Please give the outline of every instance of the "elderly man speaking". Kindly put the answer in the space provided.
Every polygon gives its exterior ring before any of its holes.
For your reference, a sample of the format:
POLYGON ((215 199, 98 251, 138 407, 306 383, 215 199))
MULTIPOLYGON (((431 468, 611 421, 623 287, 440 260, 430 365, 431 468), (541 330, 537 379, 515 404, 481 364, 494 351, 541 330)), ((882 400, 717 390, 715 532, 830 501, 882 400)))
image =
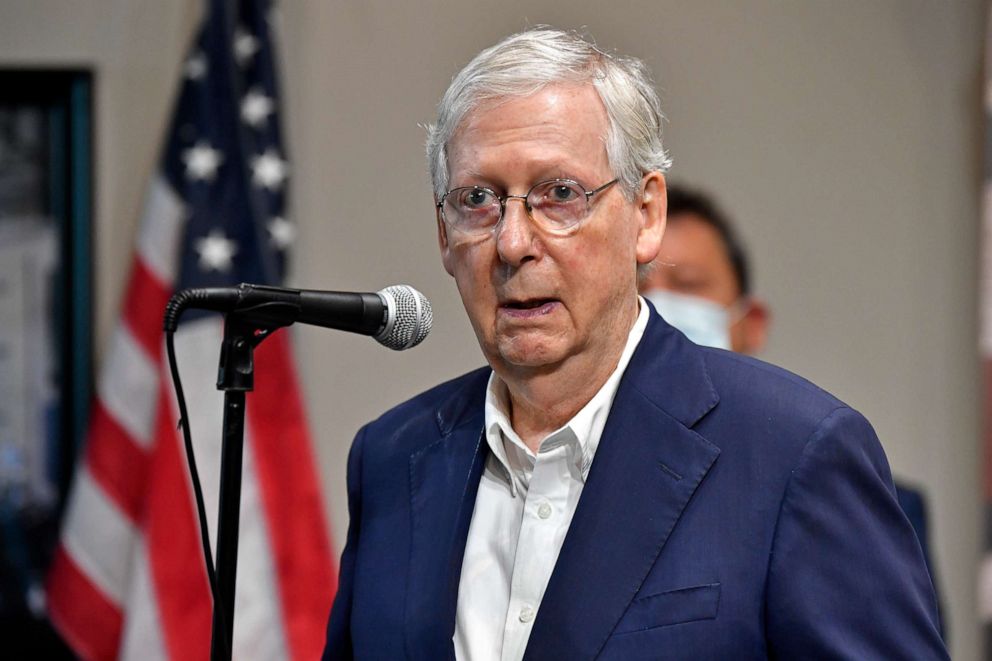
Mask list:
POLYGON ((541 27, 515 35, 480 53, 449 85, 427 139, 441 260, 454 279, 488 366, 431 389, 384 414, 358 432, 347 464, 350 523, 324 656, 329 659, 823 659, 946 659, 938 631, 933 591, 913 531, 898 507, 885 456, 868 421, 834 397, 792 374, 752 359, 692 344, 637 296, 638 273, 659 253, 665 226, 667 156, 662 145, 660 104, 641 62, 604 53, 574 34, 541 27))

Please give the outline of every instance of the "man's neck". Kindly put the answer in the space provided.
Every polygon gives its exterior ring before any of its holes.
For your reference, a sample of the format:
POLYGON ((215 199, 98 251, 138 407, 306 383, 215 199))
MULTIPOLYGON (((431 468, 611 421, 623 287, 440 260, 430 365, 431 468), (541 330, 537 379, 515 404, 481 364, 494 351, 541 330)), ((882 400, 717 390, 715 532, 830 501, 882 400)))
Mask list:
POLYGON ((509 417, 513 429, 530 450, 536 453, 542 440, 574 417, 600 390, 615 370, 626 345, 630 331, 637 318, 637 307, 628 323, 620 323, 622 328, 611 345, 598 353, 586 352, 547 369, 527 371, 510 371, 499 376, 506 384, 509 402, 509 417))

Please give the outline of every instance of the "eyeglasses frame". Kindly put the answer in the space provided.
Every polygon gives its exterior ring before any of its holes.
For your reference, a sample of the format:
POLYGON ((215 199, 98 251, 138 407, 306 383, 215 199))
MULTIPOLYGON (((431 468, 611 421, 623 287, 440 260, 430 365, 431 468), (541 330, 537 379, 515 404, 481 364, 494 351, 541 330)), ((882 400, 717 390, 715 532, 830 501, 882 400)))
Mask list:
MULTIPOLYGON (((591 206, 592 197, 619 182, 619 178, 615 178, 592 190, 586 190, 584 186, 575 180, 562 178, 556 178, 537 182, 529 189, 525 195, 500 195, 490 188, 482 186, 463 186, 450 189, 445 193, 435 205, 441 219, 449 229, 469 235, 480 236, 497 228, 505 217, 507 200, 517 199, 523 202, 530 220, 541 226, 534 218, 532 205, 527 201, 530 195, 537 187, 552 184, 571 184, 582 190, 586 198, 587 206, 591 206), (480 190, 491 194, 500 202, 500 214, 498 220, 490 227, 485 228, 485 232, 470 232, 452 225, 445 216, 443 206, 449 194, 460 190, 480 190)), ((570 230, 578 225, 583 221, 579 221, 575 225, 571 225, 565 230, 570 230)))

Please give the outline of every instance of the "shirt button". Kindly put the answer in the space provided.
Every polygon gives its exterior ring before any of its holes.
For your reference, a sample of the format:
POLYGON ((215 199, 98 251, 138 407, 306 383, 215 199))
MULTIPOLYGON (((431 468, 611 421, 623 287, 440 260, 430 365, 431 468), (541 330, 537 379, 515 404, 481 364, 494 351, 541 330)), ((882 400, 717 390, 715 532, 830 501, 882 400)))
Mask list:
POLYGON ((551 516, 552 512, 552 508, 549 504, 545 502, 540 505, 538 509, 538 516, 542 519, 547 519, 551 516))
POLYGON ((519 614, 519 618, 520 622, 524 623, 528 623, 532 621, 535 617, 535 613, 534 609, 530 606, 525 606, 521 608, 519 614))

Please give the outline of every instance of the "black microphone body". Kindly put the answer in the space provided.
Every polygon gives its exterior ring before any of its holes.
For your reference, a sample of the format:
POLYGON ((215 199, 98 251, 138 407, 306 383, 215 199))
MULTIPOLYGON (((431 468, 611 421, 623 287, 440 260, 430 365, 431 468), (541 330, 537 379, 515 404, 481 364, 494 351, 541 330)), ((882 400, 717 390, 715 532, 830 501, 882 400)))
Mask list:
POLYGON ((201 292, 192 307, 237 314, 246 322, 279 327, 297 322, 367 335, 379 334, 386 322, 386 306, 378 294, 294 289, 262 285, 243 284, 235 288, 207 288, 193 291, 201 292))
POLYGON ((297 322, 371 336, 384 345, 397 350, 414 346, 425 338, 433 321, 430 303, 414 288, 404 285, 388 287, 377 293, 362 293, 295 289, 244 283, 236 287, 186 289, 173 296, 167 307, 164 322, 165 330, 169 332, 176 330, 179 317, 186 308, 204 309, 235 315, 243 321, 271 329, 287 326, 297 322))

